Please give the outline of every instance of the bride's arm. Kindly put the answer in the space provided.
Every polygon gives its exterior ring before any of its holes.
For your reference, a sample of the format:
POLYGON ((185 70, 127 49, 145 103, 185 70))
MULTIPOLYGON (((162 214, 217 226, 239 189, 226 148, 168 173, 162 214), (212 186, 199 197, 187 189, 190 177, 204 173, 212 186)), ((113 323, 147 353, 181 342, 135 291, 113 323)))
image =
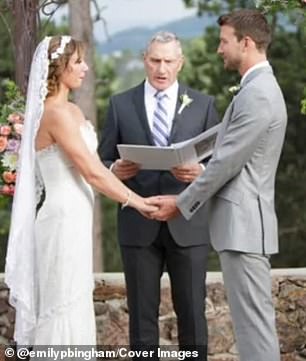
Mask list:
POLYGON ((151 212, 157 208, 145 204, 144 199, 133 192, 127 187, 110 171, 103 165, 96 153, 92 154, 85 143, 80 130, 81 119, 76 119, 75 114, 65 111, 57 111, 55 116, 47 120, 48 124, 48 131, 54 140, 63 150, 73 163, 76 168, 86 181, 98 191, 110 198, 125 205, 131 206, 143 212, 151 212))

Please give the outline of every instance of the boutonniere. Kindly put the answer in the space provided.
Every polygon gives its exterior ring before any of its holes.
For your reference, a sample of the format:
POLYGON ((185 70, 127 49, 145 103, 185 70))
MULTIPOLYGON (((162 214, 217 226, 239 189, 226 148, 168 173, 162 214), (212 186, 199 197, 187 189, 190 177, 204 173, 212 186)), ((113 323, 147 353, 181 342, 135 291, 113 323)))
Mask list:
POLYGON ((241 85, 233 85, 235 86, 231 86, 228 90, 233 96, 237 95, 238 93, 241 89, 241 85))
POLYGON ((181 105, 178 111, 178 114, 181 114, 184 108, 190 105, 193 101, 193 99, 189 97, 187 93, 183 93, 185 94, 181 94, 180 97, 181 105))

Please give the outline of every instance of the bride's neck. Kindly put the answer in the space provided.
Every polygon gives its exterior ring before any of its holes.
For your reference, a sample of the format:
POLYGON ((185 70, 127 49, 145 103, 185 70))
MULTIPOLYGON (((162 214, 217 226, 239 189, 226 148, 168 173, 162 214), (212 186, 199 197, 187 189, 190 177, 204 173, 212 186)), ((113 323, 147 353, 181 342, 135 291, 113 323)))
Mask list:
POLYGON ((70 89, 66 89, 60 88, 58 92, 57 93, 52 95, 48 97, 49 100, 53 100, 51 101, 59 104, 66 103, 68 102, 69 90, 70 89))

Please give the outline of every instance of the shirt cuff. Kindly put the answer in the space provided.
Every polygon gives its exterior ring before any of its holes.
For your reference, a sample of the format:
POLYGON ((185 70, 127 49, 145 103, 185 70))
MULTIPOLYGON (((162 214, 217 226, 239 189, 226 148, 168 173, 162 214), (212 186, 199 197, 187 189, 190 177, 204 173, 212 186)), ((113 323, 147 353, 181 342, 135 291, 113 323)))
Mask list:
MULTIPOLYGON (((204 172, 206 168, 204 164, 203 163, 199 163, 203 170, 204 172)), ((112 165, 113 165, 113 164, 112 163, 112 165)))
MULTIPOLYGON (((112 173, 113 168, 115 164, 115 162, 114 162, 110 165, 109 169, 112 173)), ((204 167, 204 169, 205 169, 205 168, 204 167)))

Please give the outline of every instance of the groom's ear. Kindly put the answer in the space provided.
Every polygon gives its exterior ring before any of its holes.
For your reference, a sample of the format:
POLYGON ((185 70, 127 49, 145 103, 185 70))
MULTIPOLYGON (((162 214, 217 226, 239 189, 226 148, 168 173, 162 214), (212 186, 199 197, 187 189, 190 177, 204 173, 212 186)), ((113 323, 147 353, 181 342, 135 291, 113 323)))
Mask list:
POLYGON ((249 36, 248 35, 244 37, 243 37, 242 41, 244 42, 244 48, 248 50, 252 50, 257 49, 255 41, 249 36))

